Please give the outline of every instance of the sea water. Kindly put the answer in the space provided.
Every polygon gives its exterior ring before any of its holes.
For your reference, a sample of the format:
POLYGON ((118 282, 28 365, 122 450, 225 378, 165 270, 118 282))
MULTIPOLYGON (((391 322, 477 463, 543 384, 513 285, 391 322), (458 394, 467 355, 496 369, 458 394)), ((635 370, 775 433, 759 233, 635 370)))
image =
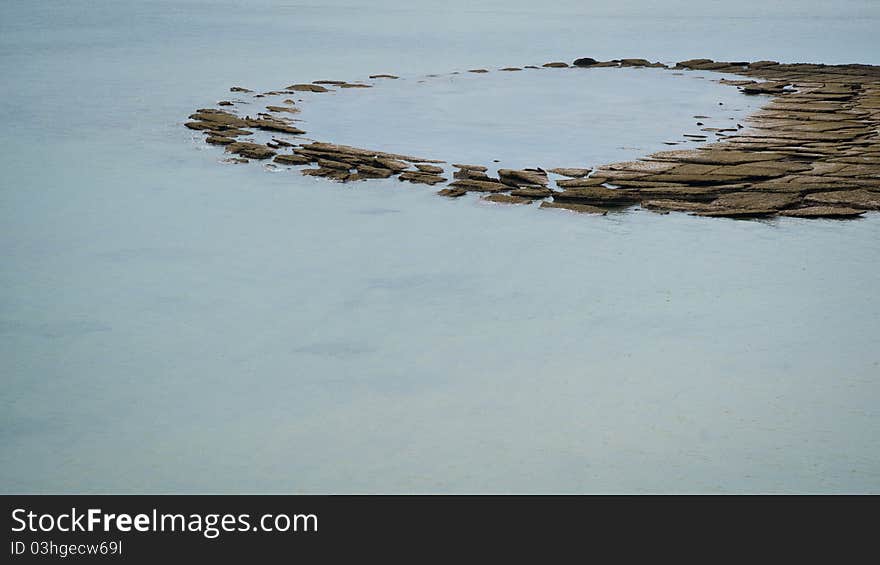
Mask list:
POLYGON ((738 221, 632 211, 599 217, 438 197, 431 188, 391 180, 342 185, 253 164, 221 164, 222 152, 181 126, 190 112, 229 97, 232 84, 262 91, 319 79, 364 80, 369 74, 392 73, 402 78, 366 89, 303 97, 302 126, 313 139, 503 166, 591 166, 641 156, 698 131, 693 115, 734 123, 762 102, 713 81, 717 75, 644 69, 542 70, 476 75, 449 73, 574 59, 640 57, 669 62, 689 58, 880 64, 876 38, 880 12, 874 2, 615 2, 613 7, 591 2, 340 2, 5 2, 0 5, 0 92, 5 126, 0 138, 0 461, 0 491, 25 492, 876 492, 880 486, 880 298, 880 214, 849 222, 796 220, 738 221))

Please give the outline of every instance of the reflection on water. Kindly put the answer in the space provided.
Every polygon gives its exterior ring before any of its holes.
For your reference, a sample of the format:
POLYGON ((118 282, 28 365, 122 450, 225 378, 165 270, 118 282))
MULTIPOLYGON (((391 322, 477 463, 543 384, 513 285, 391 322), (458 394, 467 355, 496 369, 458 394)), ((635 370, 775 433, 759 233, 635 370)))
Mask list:
MULTIPOLYGON (((292 80, 351 79, 381 71, 411 77, 458 68, 540 63, 564 56, 811 60, 870 63, 878 9, 870 3, 823 4, 743 1, 714 12, 715 3, 658 17, 640 1, 598 11, 585 23, 582 1, 541 7, 505 3, 475 11, 462 2, 424 9, 387 0, 364 9, 345 4, 214 3, 209 11, 199 3, 0 4, 0 89, 10 122, 1 138, 0 262, 0 491, 461 492, 877 491, 880 484, 878 331, 880 327, 880 216, 844 222, 783 219, 755 223, 635 212, 596 217, 435 197, 433 190, 391 180, 343 186, 286 172, 267 174, 257 166, 219 166, 217 148, 194 142, 180 123, 192 109, 225 97, 232 83, 267 90, 292 80)), ((553 136, 564 136, 565 165, 620 160, 680 133, 691 104, 742 99, 733 89, 703 80, 645 73, 576 75, 582 97, 546 71, 553 106, 538 105, 545 94, 519 83, 516 97, 505 97, 501 81, 524 81, 512 74, 475 77, 482 90, 464 88, 466 79, 388 83, 402 93, 385 98, 381 90, 352 92, 353 105, 320 99, 301 116, 334 140, 422 141, 413 120, 447 131, 426 141, 425 151, 475 160, 488 149, 506 162, 558 155, 553 136), (396 107, 411 92, 426 87, 417 108, 396 107), (586 132, 562 130, 572 115, 591 123, 586 132), (530 106, 498 136, 496 126, 518 111, 514 103, 530 106), (605 106, 621 113, 606 123, 605 106)))

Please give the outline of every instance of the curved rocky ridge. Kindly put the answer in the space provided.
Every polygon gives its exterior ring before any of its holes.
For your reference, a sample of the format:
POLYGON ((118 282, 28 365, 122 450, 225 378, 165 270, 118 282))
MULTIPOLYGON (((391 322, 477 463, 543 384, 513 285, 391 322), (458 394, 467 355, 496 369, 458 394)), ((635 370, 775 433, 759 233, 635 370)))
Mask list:
MULTIPOLYGON (((486 201, 507 204, 530 204, 541 200, 541 207, 602 214, 610 210, 636 206, 662 213, 677 211, 703 216, 741 218, 784 216, 807 218, 852 218, 880 208, 880 67, 867 65, 783 64, 775 61, 723 62, 695 58, 670 66, 641 59, 602 61, 582 57, 571 64, 560 62, 545 63, 542 68, 571 71, 604 67, 646 67, 743 75, 743 80, 722 79, 718 82, 740 88, 746 94, 772 96, 768 104, 748 118, 749 128, 704 128, 707 135, 690 135, 697 142, 706 142, 698 148, 657 152, 635 161, 608 164, 595 168, 556 168, 548 172, 568 177, 552 184, 545 169, 500 169, 494 178, 483 165, 454 164, 453 180, 437 194, 455 198, 471 192, 483 193, 486 201), (708 133, 718 139, 710 143, 708 133)), ((273 159, 273 165, 306 167, 300 173, 345 182, 396 177, 402 181, 432 185, 446 183, 444 161, 300 139, 306 132, 295 125, 298 101, 287 98, 283 106, 268 105, 254 117, 223 109, 199 109, 185 125, 206 135, 205 142, 225 146, 231 163, 273 159), (294 138, 274 137, 264 144, 246 140, 255 130, 294 138)), ((231 92, 259 97, 327 93, 339 88, 371 88, 371 83, 322 80, 307 84, 294 84, 282 90, 256 94, 244 87, 231 87, 231 92)), ((219 106, 236 107, 249 101, 220 101, 219 106)), ((369 77, 374 81, 396 79, 394 75, 380 74, 369 77)), ((509 71, 541 68, 529 65, 499 69, 509 71)), ((470 72, 490 72, 482 68, 470 72)))

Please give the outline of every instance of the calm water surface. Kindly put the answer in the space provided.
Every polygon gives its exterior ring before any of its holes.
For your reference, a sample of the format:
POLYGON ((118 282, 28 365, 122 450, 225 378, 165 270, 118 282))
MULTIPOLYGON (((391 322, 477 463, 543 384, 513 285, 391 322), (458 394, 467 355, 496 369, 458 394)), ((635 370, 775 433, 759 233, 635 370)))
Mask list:
POLYGON ((316 79, 358 79, 386 71, 402 80, 307 101, 303 115, 310 137, 502 165, 591 165, 643 155, 696 129, 692 116, 709 112, 718 123, 741 119, 757 102, 694 72, 681 77, 652 70, 510 73, 424 77, 428 74, 593 57, 760 59, 880 64, 876 37, 880 14, 875 2, 631 2, 483 3, 383 2, 3 2, 0 6, 0 93, 6 125, 0 137, 0 461, 0 491, 19 492, 876 492, 880 489, 880 269, 880 214, 851 222, 788 220, 745 222, 635 212, 596 217, 435 197, 432 190, 394 181, 341 185, 259 167, 217 164, 221 154, 179 125, 192 110, 226 98, 233 83, 263 90, 316 79))

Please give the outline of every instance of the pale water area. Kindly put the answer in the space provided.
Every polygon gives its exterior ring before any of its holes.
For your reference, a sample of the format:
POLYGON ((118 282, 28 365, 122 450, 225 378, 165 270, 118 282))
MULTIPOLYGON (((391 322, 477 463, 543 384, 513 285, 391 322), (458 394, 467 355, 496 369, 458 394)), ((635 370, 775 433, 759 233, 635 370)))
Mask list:
POLYGON ((386 71, 402 77, 367 89, 303 97, 303 126, 310 138, 499 166, 584 166, 638 157, 698 130, 692 115, 711 115, 712 124, 737 122, 762 101, 713 82, 717 75, 641 69, 548 70, 470 75, 450 72, 574 59, 640 57, 669 62, 689 58, 880 64, 876 2, 505 2, 312 2, 3 2, 0 6, 0 90, 4 119, 0 143, 0 492, 344 492, 877 492, 880 488, 880 213, 850 222, 793 220, 737 221, 632 211, 599 217, 438 197, 431 188, 391 180, 342 185, 260 166, 221 164, 222 152, 181 126, 189 112, 227 98, 232 84, 262 90, 319 79, 358 80, 386 71))

